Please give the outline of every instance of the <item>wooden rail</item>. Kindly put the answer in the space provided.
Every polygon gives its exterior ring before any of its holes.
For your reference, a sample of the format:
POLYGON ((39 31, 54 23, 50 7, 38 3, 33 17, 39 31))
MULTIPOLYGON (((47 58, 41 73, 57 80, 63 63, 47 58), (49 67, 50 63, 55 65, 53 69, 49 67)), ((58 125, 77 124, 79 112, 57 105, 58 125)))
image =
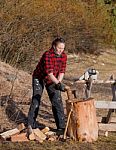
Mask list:
MULTIPOLYGON (((92 80, 93 85, 94 84, 98 84, 103 83, 110 84, 108 83, 112 84, 116 83, 116 80, 92 80)), ((84 80, 79 80, 74 83, 86 83, 88 81, 84 80)))
POLYGON ((96 108, 107 109, 116 109, 116 102, 112 101, 95 101, 95 106, 96 108))

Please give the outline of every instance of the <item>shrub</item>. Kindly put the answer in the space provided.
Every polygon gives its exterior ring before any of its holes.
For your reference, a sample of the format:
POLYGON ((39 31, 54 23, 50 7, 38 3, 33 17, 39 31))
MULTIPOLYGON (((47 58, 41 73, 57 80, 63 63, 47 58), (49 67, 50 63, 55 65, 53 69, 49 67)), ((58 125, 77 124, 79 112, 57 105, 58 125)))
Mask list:
POLYGON ((108 12, 108 7, 103 3, 96 3, 96 1, 89 1, 81 0, 83 1, 71 0, 66 1, 62 0, 36 0, 32 1, 28 0, 18 0, 6 1, 2 0, 0 14, 0 32, 1 30, 0 39, 0 50, 1 48, 0 56, 1 60, 16 66, 16 65, 25 69, 31 70, 33 68, 33 64, 37 61, 43 51, 49 49, 52 41, 55 37, 60 36, 64 37, 67 43, 66 48, 68 52, 76 53, 80 52, 100 54, 100 48, 106 46, 112 46, 114 39, 114 30, 111 22, 111 18, 108 12))

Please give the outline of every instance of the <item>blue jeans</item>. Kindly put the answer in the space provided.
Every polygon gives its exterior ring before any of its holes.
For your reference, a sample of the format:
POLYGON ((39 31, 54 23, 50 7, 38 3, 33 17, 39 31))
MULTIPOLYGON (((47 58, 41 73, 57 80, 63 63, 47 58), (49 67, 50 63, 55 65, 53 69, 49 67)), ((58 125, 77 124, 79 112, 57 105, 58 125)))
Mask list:
MULTIPOLYGON (((64 110, 62 100, 61 93, 60 91, 55 89, 55 84, 48 85, 46 85, 46 89, 50 100, 52 105, 52 110, 54 117, 57 128, 58 129, 64 129, 65 127, 65 123, 64 110)), ((36 124, 35 126, 37 116, 38 114, 41 98, 43 91, 44 87, 44 83, 41 79, 40 81, 36 78, 34 78, 33 81, 32 86, 33 84, 33 93, 32 100, 29 111, 28 116, 28 125, 30 125, 33 127, 31 128, 36 128, 36 124)))

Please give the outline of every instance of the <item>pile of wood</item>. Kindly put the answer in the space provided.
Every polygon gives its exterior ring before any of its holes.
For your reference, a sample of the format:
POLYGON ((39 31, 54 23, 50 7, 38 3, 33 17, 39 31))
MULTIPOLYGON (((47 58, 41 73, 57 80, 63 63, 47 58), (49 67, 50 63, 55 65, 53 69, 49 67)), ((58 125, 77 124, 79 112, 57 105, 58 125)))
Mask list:
POLYGON ((7 131, 0 134, 0 140, 3 141, 21 142, 26 142, 34 140, 35 141, 39 141, 37 142, 41 143, 45 140, 51 141, 55 141, 57 138, 56 132, 54 132, 50 131, 49 127, 45 127, 44 129, 40 130, 39 128, 33 129, 30 127, 26 128, 24 124, 22 123, 18 125, 18 127, 7 131))

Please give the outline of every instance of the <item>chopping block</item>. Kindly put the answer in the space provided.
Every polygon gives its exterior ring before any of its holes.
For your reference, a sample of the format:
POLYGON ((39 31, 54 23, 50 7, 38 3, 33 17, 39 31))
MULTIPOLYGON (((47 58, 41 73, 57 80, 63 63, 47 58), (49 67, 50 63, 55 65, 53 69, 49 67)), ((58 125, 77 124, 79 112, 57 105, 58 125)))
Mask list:
POLYGON ((66 87, 67 94, 68 98, 66 101, 66 105, 67 115, 68 117, 64 134, 64 138, 65 140, 67 135, 68 136, 74 140, 89 142, 92 142, 97 140, 98 138, 98 124, 96 114, 96 109, 94 103, 94 98, 83 99, 79 99, 73 98, 72 92, 70 88, 71 87, 66 87))

